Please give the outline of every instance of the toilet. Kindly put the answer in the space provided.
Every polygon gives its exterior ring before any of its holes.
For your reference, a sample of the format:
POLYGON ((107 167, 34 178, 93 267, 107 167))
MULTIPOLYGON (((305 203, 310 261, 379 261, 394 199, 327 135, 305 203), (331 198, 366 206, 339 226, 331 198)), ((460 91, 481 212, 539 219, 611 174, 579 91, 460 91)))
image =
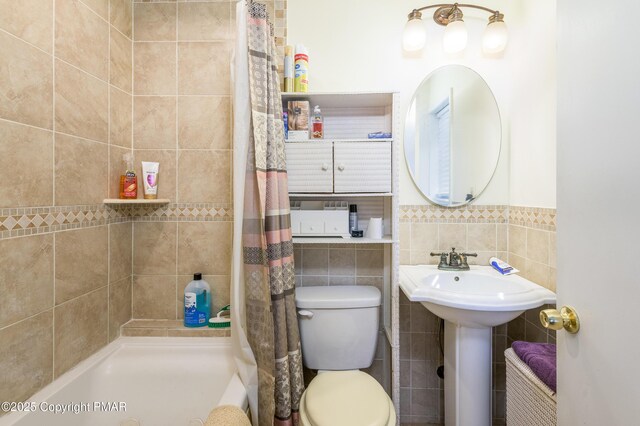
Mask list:
POLYGON ((300 418, 302 426, 396 426, 396 415, 393 403, 383 388, 374 378, 359 370, 370 366, 374 359, 379 328, 380 291, 374 286, 316 286, 296 288, 296 302, 304 366, 319 372, 311 382, 303 394, 300 404, 300 418))

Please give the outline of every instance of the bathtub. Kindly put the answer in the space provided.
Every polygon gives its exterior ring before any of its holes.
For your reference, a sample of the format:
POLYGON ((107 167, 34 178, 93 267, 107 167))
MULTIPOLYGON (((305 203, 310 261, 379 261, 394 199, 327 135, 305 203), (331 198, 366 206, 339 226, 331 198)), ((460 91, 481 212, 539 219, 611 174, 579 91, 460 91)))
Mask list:
POLYGON ((123 426, 147 425, 160 426, 202 425, 211 410, 218 405, 232 404, 247 410, 248 404, 245 389, 237 375, 232 355, 230 337, 121 337, 88 358, 31 397, 20 409, 32 409, 27 412, 13 412, 0 417, 0 426, 14 425, 23 426, 56 426, 60 425, 123 426))

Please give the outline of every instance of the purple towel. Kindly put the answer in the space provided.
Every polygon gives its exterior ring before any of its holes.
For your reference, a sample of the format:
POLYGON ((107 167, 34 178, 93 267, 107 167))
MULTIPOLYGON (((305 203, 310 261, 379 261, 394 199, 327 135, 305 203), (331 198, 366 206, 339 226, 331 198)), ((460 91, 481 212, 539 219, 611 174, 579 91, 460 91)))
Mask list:
POLYGON ((512 345, 513 350, 523 362, 529 366, 539 379, 556 393, 557 368, 556 363, 556 344, 536 343, 520 341, 515 341, 512 345))

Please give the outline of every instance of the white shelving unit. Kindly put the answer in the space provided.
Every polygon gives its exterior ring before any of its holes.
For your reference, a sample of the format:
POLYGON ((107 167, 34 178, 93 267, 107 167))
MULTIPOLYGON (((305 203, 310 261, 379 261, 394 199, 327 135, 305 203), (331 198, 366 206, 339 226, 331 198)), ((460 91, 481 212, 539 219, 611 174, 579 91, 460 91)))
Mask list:
POLYGON ((293 244, 383 244, 384 257, 383 327, 390 347, 390 362, 385 362, 385 376, 390 379, 389 385, 397 412, 399 412, 399 299, 398 287, 399 259, 399 141, 395 139, 399 124, 397 94, 389 92, 351 93, 327 92, 323 93, 282 93, 283 108, 289 101, 308 100, 311 112, 316 104, 321 107, 324 120, 324 140, 314 139, 287 141, 287 165, 290 183, 294 183, 290 197, 292 201, 346 201, 350 204, 357 204, 360 228, 367 224, 370 217, 383 217, 384 235, 382 240, 365 238, 313 237, 294 236, 293 244), (375 175, 375 170, 381 170, 385 177, 390 172, 390 187, 383 190, 373 190, 378 182, 386 183, 386 178, 375 175), (391 133, 391 138, 369 139, 368 134, 375 132, 391 133), (363 143, 362 155, 358 154, 358 143, 363 143), (340 188, 357 188, 342 192, 340 188), (351 172, 338 176, 341 171, 351 172), (344 161, 337 157, 348 156, 344 161), (362 171, 354 173, 354 168, 362 171))

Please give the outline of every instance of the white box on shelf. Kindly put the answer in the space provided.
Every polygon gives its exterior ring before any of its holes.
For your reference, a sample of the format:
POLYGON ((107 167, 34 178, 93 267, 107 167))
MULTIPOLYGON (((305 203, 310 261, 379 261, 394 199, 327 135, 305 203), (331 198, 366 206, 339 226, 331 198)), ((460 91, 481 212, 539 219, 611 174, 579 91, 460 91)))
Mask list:
POLYGON ((291 227, 293 236, 340 237, 350 238, 348 226, 349 216, 348 203, 344 201, 291 201, 291 227))
POLYGON ((309 140, 309 131, 307 130, 289 130, 288 133, 287 141, 302 141, 309 140))

